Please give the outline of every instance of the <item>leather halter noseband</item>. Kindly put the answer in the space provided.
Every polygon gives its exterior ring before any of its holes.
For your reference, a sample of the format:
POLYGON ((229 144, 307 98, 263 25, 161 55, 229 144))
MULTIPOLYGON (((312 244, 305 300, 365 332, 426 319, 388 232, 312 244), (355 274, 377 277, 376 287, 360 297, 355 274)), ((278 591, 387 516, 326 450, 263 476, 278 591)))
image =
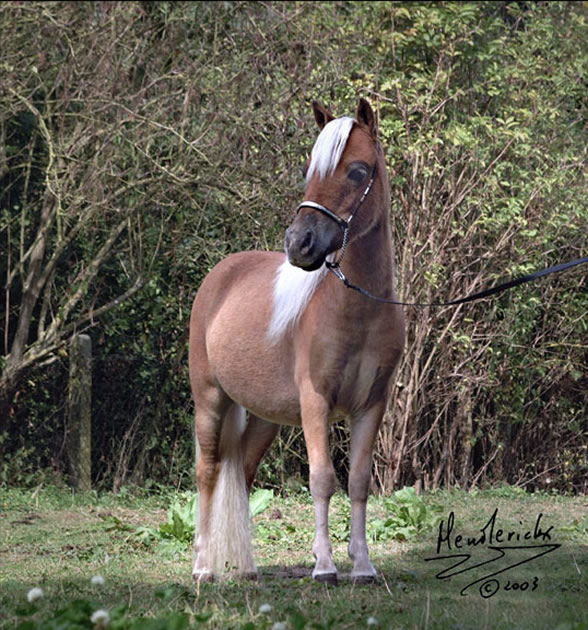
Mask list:
POLYGON ((337 223, 337 224, 343 231, 343 242, 341 248, 341 253, 338 261, 325 261, 326 267, 342 280, 342 273, 340 269, 340 263, 344 255, 348 240, 350 225, 370 191, 373 185, 376 175, 377 161, 372 170, 370 179, 366 187, 355 208, 347 220, 343 219, 334 212, 325 206, 316 202, 308 200, 302 201, 297 208, 296 214, 303 208, 309 208, 320 212, 337 223))
POLYGON ((313 209, 321 212, 336 222, 343 231, 347 230, 349 227, 349 223, 352 217, 352 216, 346 221, 325 206, 313 201, 303 201, 297 208, 296 212, 305 207, 313 209))

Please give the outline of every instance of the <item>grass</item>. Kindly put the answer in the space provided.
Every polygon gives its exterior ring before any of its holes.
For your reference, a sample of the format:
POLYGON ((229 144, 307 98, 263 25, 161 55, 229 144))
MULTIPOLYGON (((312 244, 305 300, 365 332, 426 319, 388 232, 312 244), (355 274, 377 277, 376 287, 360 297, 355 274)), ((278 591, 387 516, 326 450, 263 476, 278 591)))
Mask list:
MULTIPOLYGON (((368 628, 407 628, 588 630, 588 498, 529 494, 509 487, 480 492, 440 492, 426 495, 413 514, 420 515, 409 529, 399 534, 390 499, 372 497, 368 508, 371 556, 382 577, 376 585, 358 586, 345 579, 351 568, 347 555, 349 504, 344 494, 334 495, 331 512, 331 529, 335 559, 342 576, 338 587, 315 583, 309 576, 312 568, 313 508, 307 494, 272 499, 268 509, 254 518, 256 558, 261 577, 255 582, 230 581, 196 586, 191 581, 191 550, 177 545, 141 543, 133 533, 141 527, 161 528, 176 497, 170 494, 147 497, 125 492, 120 495, 77 494, 53 488, 38 488, 35 492, 0 488, 0 628, 99 628, 88 619, 95 609, 109 610, 112 628, 140 630, 206 628, 270 629, 282 621, 285 628, 368 628), (424 560, 436 555, 440 518, 446 528, 449 512, 455 512, 454 535, 477 536, 497 508, 496 528, 516 532, 533 531, 540 513, 540 525, 560 547, 547 555, 495 577, 501 586, 492 597, 482 598, 476 584, 460 596, 460 591, 469 583, 492 571, 480 569, 445 580, 435 576, 453 562, 424 560), (42 587, 45 597, 29 605, 26 595, 32 587, 42 587), (92 585, 90 581, 95 574, 104 577, 104 586, 92 585), (259 612, 264 603, 272 607, 269 612, 259 612)), ((478 562, 493 555, 485 544, 468 550, 478 562)), ((510 551, 510 565, 528 557, 528 551, 510 551)))

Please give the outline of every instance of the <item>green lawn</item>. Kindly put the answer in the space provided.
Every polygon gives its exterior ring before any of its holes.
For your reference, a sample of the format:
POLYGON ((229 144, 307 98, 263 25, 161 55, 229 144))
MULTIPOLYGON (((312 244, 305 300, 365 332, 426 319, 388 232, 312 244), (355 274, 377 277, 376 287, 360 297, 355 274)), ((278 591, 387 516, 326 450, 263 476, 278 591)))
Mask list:
POLYGON ((407 628, 496 629, 511 628, 588 630, 588 498, 532 495, 508 487, 476 493, 446 492, 424 495, 423 515, 414 513, 416 526, 405 530, 408 540, 399 540, 389 500, 371 497, 369 512, 372 560, 381 574, 378 584, 355 586, 346 576, 351 568, 346 553, 349 505, 344 494, 334 496, 331 513, 331 528, 336 562, 341 572, 339 587, 312 582, 312 503, 306 495, 273 498, 268 508, 254 519, 256 558, 261 577, 256 581, 231 581, 195 586, 191 579, 191 549, 155 540, 148 547, 132 534, 141 526, 151 526, 154 532, 165 521, 172 494, 144 498, 126 492, 119 495, 73 494, 65 490, 39 488, 36 492, 0 489, 0 628, 96 628, 89 615, 102 608, 111 616, 110 628, 156 629, 207 628, 407 628), (508 549, 503 559, 444 580, 435 576, 458 561, 425 559, 436 557, 440 518, 445 534, 450 512, 455 513, 450 550, 443 541, 439 555, 468 552, 472 558, 458 569, 498 556, 487 539, 493 524, 494 545, 561 545, 541 557, 525 562, 540 551, 532 549, 508 549), (28 591, 39 586, 45 595, 31 605, 27 601, 28 591), (466 585, 516 563, 516 567, 476 583, 460 595, 466 585), (103 576, 105 585, 90 584, 92 576, 103 576), (462 536, 462 549, 455 548, 457 534, 462 536), (467 546, 468 537, 480 544, 467 546), (486 540, 479 542, 486 525, 486 540), (414 534, 421 525, 429 528, 414 534), (488 523, 496 509, 494 523, 488 523))

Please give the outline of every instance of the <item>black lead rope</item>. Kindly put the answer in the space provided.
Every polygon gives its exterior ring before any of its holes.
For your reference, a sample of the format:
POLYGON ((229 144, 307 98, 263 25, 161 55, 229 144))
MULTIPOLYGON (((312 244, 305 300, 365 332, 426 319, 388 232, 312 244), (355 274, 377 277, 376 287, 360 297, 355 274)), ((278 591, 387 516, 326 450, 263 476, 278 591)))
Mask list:
POLYGON ((350 282, 341 270, 339 263, 332 263, 328 268, 332 272, 344 283, 347 288, 354 290, 371 299, 381 302, 391 304, 407 306, 417 306, 421 307, 430 306, 454 306, 470 302, 494 295, 509 289, 551 274, 561 272, 575 266, 588 263, 588 256, 578 259, 557 265, 531 273, 471 295, 458 299, 446 302, 418 303, 402 302, 379 297, 373 295, 366 290, 350 282))

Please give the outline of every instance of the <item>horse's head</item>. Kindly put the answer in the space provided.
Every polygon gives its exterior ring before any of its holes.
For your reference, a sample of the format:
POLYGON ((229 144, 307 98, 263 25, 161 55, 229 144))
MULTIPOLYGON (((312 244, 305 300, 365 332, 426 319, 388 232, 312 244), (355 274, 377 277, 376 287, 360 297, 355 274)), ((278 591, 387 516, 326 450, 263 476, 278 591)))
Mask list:
POLYGON ((317 102, 312 103, 316 122, 321 130, 307 164, 305 200, 299 205, 296 217, 286 232, 285 247, 290 264, 308 271, 318 269, 325 261, 328 255, 342 248, 348 236, 348 223, 359 208, 370 191, 375 176, 378 153, 377 129, 372 108, 366 100, 360 98, 355 119, 349 118, 334 118, 329 111, 317 102))

